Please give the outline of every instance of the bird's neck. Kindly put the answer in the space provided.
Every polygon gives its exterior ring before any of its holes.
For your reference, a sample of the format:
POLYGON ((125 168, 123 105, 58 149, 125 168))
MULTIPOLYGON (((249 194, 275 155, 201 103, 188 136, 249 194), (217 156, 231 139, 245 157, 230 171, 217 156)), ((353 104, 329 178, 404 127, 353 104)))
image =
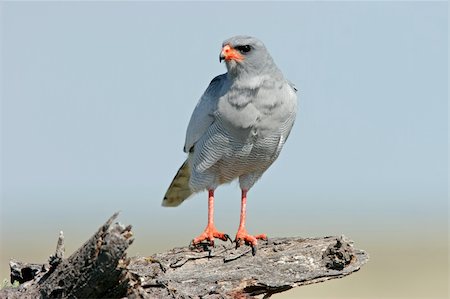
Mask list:
POLYGON ((260 72, 237 72, 237 73, 229 71, 227 74, 232 86, 240 88, 245 88, 256 89, 260 87, 264 84, 268 82, 273 81, 283 80, 283 76, 281 72, 277 69, 268 71, 260 72))
POLYGON ((262 65, 254 66, 250 64, 245 65, 245 67, 237 64, 233 65, 227 65, 228 72, 227 75, 229 80, 233 82, 238 82, 241 84, 248 84, 253 85, 264 80, 271 79, 278 80, 284 78, 281 72, 273 62, 272 60, 267 60, 266 64, 262 65))

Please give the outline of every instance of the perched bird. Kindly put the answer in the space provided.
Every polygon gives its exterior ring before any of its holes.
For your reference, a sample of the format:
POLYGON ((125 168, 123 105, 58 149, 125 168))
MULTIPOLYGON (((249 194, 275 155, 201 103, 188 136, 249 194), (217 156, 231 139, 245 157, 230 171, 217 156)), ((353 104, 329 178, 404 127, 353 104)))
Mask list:
POLYGON ((194 245, 206 240, 213 246, 215 237, 224 240, 229 239, 228 235, 218 231, 214 224, 214 191, 220 185, 238 178, 241 190, 241 207, 240 222, 235 240, 237 247, 244 242, 252 246, 254 254, 256 250, 257 239, 267 239, 265 234, 255 236, 248 234, 245 228, 247 193, 254 184, 277 158, 288 137, 295 120, 297 109, 296 89, 283 75, 274 62, 263 43, 254 37, 246 36, 235 36, 224 41, 220 54, 219 61, 225 60, 227 73, 218 76, 213 79, 195 107, 187 129, 184 150, 188 155, 169 187, 161 205, 173 207, 177 206, 194 193, 204 190, 208 190, 208 223, 204 232, 193 240, 194 245))

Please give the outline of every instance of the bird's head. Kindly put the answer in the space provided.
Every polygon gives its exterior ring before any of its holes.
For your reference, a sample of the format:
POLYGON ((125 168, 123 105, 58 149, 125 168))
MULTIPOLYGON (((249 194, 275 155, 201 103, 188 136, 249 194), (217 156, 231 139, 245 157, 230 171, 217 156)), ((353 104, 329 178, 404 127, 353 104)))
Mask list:
POLYGON ((224 41, 222 45, 222 49, 219 57, 219 61, 225 60, 226 65, 229 72, 235 75, 239 75, 243 73, 258 74, 262 72, 273 65, 273 61, 264 44, 259 40, 253 37, 247 36, 234 36, 224 41))

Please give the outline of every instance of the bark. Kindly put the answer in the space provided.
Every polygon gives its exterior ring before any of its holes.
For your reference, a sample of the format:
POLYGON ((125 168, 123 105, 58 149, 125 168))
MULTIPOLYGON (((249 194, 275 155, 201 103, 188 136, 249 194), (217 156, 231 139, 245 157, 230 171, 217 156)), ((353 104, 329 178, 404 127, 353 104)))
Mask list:
POLYGON ((56 253, 50 257, 48 265, 28 264, 11 260, 11 280, 17 280, 22 284, 17 288, 6 288, 0 291, 0 298, 166 298, 254 298, 260 294, 267 298, 274 294, 288 290, 295 287, 343 277, 359 270, 368 260, 368 256, 364 251, 354 248, 351 241, 342 236, 338 237, 303 238, 294 237, 284 238, 271 238, 267 241, 259 241, 257 254, 253 256, 251 247, 245 246, 236 247, 231 243, 223 243, 212 248, 206 245, 176 248, 146 257, 126 257, 126 250, 133 240, 130 226, 113 223, 118 214, 115 214, 83 245, 67 259, 63 258, 64 249, 62 232, 59 237, 56 253))

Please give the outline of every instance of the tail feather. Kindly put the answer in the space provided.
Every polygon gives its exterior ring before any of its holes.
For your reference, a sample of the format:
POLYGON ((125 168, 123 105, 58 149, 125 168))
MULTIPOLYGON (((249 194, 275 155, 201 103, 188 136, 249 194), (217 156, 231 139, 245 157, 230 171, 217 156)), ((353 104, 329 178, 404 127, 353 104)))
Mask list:
POLYGON ((189 187, 190 171, 187 159, 180 168, 175 176, 166 193, 162 202, 162 206, 169 207, 175 207, 179 205, 193 193, 189 187))

